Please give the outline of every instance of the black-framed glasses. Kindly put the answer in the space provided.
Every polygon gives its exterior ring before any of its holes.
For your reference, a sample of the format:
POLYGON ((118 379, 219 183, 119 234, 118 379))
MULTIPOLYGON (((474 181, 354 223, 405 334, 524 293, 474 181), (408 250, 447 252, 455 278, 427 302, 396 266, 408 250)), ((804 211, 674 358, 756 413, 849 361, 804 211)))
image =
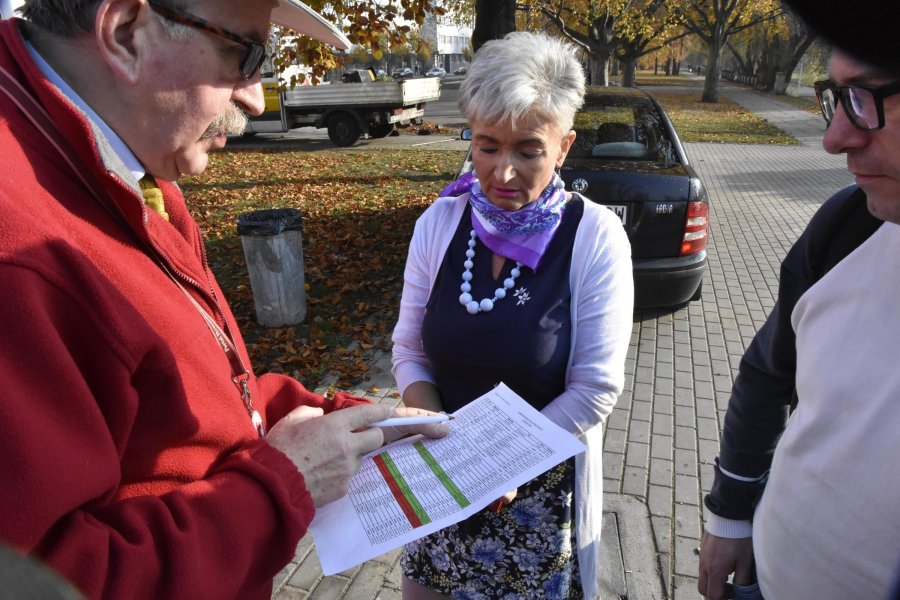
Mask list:
POLYGON ((875 131, 883 128, 885 124, 884 113, 884 98, 900 93, 900 80, 878 87, 854 84, 846 85, 837 85, 829 80, 814 82, 815 93, 826 124, 830 125, 835 115, 837 103, 840 102, 852 125, 863 131, 875 131))
POLYGON ((192 27, 220 36, 245 47, 246 51, 241 60, 240 71, 243 78, 248 80, 256 75, 266 58, 266 49, 263 44, 246 38, 186 12, 176 9, 156 0, 149 0, 150 7, 162 17, 173 22, 192 27))

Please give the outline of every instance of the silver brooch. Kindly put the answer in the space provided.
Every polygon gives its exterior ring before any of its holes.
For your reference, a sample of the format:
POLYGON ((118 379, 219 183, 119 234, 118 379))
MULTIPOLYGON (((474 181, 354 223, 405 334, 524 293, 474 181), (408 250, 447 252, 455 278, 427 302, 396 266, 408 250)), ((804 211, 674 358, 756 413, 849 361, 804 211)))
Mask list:
POLYGON ((521 287, 515 291, 513 295, 518 299, 516 306, 521 306, 531 298, 525 287, 521 287))

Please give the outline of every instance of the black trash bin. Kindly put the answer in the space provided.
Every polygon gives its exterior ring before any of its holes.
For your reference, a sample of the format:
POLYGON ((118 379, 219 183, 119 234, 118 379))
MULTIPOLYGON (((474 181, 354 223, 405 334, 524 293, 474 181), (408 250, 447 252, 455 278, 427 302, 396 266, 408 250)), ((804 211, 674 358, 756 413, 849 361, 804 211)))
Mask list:
POLYGON ((262 326, 277 327, 293 325, 301 322, 306 315, 305 281, 302 248, 302 213, 296 208, 260 210, 239 215, 237 219, 237 230, 241 238, 255 305, 257 320, 262 326))

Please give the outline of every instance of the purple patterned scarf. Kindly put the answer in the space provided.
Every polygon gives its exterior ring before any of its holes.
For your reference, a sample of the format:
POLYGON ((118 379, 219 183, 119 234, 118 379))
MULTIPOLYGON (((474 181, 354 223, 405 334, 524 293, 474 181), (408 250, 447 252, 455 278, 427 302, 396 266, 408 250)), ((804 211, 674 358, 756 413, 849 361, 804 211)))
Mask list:
POLYGON ((559 225, 567 197, 562 180, 556 174, 537 200, 516 211, 509 211, 498 208, 485 196, 473 172, 468 172, 444 189, 440 196, 454 196, 469 192, 469 202, 472 207, 472 225, 479 239, 493 252, 517 261, 536 271, 545 252, 559 225))

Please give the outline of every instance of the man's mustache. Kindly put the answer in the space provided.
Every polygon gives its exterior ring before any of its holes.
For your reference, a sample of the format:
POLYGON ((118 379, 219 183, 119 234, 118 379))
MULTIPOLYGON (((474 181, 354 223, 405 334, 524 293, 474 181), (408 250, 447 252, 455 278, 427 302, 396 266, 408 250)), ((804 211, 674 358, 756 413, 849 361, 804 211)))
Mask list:
POLYGON ((216 116, 200 139, 208 139, 223 135, 238 135, 243 134, 248 121, 247 116, 238 107, 234 102, 230 102, 228 108, 222 113, 216 116))

